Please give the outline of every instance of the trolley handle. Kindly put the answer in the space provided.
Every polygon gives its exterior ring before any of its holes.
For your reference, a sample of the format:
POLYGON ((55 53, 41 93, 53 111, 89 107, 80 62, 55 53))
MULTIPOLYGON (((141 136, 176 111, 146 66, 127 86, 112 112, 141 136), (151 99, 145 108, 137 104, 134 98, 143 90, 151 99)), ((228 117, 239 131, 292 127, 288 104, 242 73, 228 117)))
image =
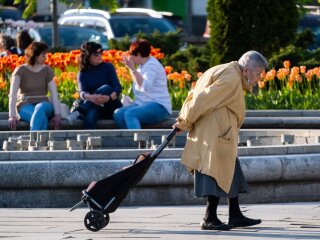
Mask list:
POLYGON ((174 128, 166 138, 159 146, 151 155, 150 157, 152 158, 156 158, 169 143, 173 138, 176 134, 179 129, 180 128, 174 128))

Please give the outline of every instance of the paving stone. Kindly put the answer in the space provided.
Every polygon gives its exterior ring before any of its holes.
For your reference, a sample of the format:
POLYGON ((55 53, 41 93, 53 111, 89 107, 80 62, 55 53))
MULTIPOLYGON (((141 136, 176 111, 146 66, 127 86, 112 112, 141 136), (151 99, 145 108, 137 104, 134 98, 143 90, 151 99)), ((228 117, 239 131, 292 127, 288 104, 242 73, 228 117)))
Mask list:
MULTIPOLYGON (((316 240, 320 240, 320 202, 298 203, 269 204, 241 205, 241 208, 245 215, 252 218, 261 218, 263 222, 259 225, 243 228, 235 228, 228 231, 216 231, 200 230, 199 224, 204 215, 205 205, 187 206, 183 205, 162 207, 154 206, 119 207, 115 212, 110 214, 110 222, 106 227, 97 232, 91 232, 86 229, 83 223, 84 216, 89 210, 86 208, 81 208, 71 212, 64 208, 36 208, 22 209, 0 208, 0 238, 6 239, 27 240, 41 240, 46 239, 50 240, 75 239, 83 240, 88 239, 110 239, 114 240, 125 239, 139 240, 143 239, 184 240, 215 239, 237 240, 260 239, 285 240, 299 239, 316 240)), ((219 205, 218 210, 218 215, 221 221, 226 221, 228 217, 228 209, 227 205, 219 205)))

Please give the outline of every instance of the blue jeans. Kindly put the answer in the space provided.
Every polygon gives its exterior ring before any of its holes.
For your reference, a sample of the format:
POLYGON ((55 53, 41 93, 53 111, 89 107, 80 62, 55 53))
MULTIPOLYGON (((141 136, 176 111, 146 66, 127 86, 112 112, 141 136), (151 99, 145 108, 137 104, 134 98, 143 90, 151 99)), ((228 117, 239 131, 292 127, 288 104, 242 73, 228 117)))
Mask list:
POLYGON ((48 129, 48 125, 49 119, 53 117, 54 111, 53 104, 47 101, 45 101, 35 104, 27 104, 20 107, 19 112, 20 118, 24 121, 29 123, 30 125, 30 130, 34 131, 39 130, 46 130, 48 129))
POLYGON ((154 102, 149 102, 141 105, 133 104, 117 109, 114 114, 113 117, 118 128, 125 129, 141 129, 141 124, 155 124, 163 121, 168 118, 170 114, 168 112, 165 107, 158 103, 154 102))
MULTIPOLYGON (((103 118, 112 119, 113 114, 115 110, 116 109, 122 107, 122 105, 119 99, 118 98, 114 100, 110 100, 102 106, 97 105, 93 103, 90 101, 86 101, 75 110, 77 110, 83 115, 84 127, 84 129, 96 129, 96 123, 98 119, 103 118)), ((113 91, 113 87, 112 89, 109 85, 103 85, 94 92, 94 94, 110 95, 113 91)))

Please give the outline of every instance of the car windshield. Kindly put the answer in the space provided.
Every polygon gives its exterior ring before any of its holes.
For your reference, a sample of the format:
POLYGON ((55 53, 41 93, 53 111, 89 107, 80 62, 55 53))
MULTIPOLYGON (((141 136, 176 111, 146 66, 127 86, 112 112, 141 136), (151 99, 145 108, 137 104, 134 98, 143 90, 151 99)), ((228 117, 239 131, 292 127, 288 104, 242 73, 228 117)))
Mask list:
POLYGON ((154 31, 158 31, 161 33, 172 32, 176 31, 176 28, 169 22, 165 19, 163 18, 141 17, 133 17, 125 16, 121 17, 119 16, 115 16, 111 18, 110 19, 110 24, 116 38, 124 37, 126 35, 132 36, 140 32, 147 33, 145 34, 150 34, 154 32, 154 31))
MULTIPOLYGON (((82 43, 86 41, 93 41, 101 44, 103 49, 108 49, 109 47, 108 48, 107 38, 100 32, 94 29, 85 28, 72 26, 59 26, 59 36, 60 46, 69 49, 79 49, 82 43)), ((52 46, 52 28, 50 27, 46 27, 42 28, 39 28, 38 31, 41 37, 42 41, 44 41, 48 46, 52 46)))
POLYGON ((320 15, 305 15, 300 21, 298 27, 298 32, 300 32, 307 28, 308 28, 311 30, 315 37, 315 43, 310 46, 309 45, 309 49, 314 49, 320 47, 320 15))

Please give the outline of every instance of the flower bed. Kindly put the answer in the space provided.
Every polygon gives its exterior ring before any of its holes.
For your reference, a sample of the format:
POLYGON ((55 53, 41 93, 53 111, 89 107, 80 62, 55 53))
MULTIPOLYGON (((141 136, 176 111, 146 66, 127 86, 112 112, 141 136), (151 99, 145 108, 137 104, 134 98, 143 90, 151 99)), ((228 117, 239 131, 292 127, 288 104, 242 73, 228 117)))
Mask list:
MULTIPOLYGON (((48 53, 46 63, 52 67, 55 73, 55 80, 59 94, 60 100, 70 106, 71 106, 73 101, 79 97, 77 86, 78 60, 80 54, 80 50, 76 50, 64 53, 48 53)), ((19 57, 16 55, 10 55, 6 57, 0 58, 0 111, 8 111, 8 97, 10 86, 10 78, 13 71, 16 67, 24 63, 24 57, 19 57)), ((191 75, 186 71, 172 73, 172 67, 168 66, 165 68, 169 81, 169 87, 172 98, 173 108, 178 110, 191 87, 191 75)), ((103 52, 102 57, 104 61, 114 64, 118 77, 123 88, 122 94, 132 96, 132 80, 129 71, 120 61, 123 54, 128 54, 126 52, 115 50, 107 50, 103 52)), ((160 52, 160 49, 152 48, 151 55, 160 60, 163 58, 164 54, 160 52)))
POLYGON ((307 70, 305 66, 295 66, 291 67, 290 61, 284 61, 284 67, 277 70, 273 69, 263 73, 261 77, 261 81, 258 82, 258 89, 255 93, 246 95, 247 105, 248 109, 297 109, 301 110, 314 109, 320 109, 320 103, 319 99, 320 95, 319 91, 320 89, 320 67, 317 67, 307 70))
MULTIPOLYGON (((251 93, 246 93, 247 109, 320 109, 319 93, 320 85, 320 67, 307 70, 305 66, 296 67, 296 66, 290 68, 290 61, 284 61, 284 67, 277 70, 273 69, 263 73, 256 89, 251 93)), ((46 63, 54 69, 55 75, 55 80, 58 89, 60 100, 70 106, 75 99, 80 98, 77 87, 78 59, 80 54, 79 50, 62 53, 48 53, 46 63)), ((171 97, 173 109, 180 109, 190 89, 195 85, 196 81, 202 73, 190 73, 186 70, 178 72, 174 70, 171 66, 166 66, 165 69, 167 75, 169 90, 171 97)), ((0 111, 8 111, 8 97, 10 86, 10 77, 14 69, 18 66, 24 63, 24 57, 19 57, 15 54, 0 58, 0 111)), ((115 50, 105 50, 102 56, 104 61, 114 64, 115 68, 123 89, 123 94, 132 96, 132 80, 128 70, 120 61, 123 54, 128 54, 126 52, 115 50)), ((151 55, 161 60, 165 55, 157 48, 153 48, 151 55)))

